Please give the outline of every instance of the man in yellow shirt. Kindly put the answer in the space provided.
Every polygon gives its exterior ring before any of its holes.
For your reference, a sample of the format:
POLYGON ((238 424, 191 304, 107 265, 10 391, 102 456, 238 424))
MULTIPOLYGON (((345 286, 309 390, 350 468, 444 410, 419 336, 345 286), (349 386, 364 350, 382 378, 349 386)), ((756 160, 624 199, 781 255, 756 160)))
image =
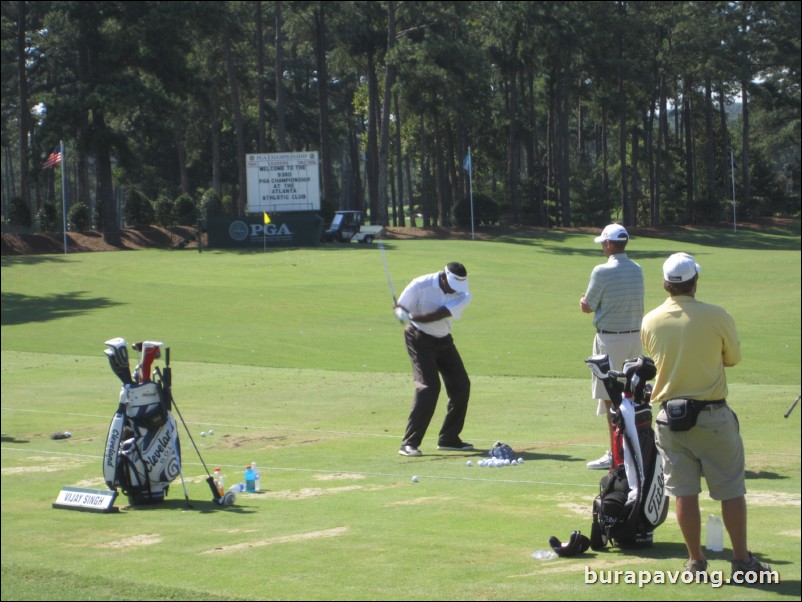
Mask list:
POLYGON ((707 571, 707 562, 701 547, 701 516, 698 497, 701 490, 701 476, 705 477, 711 498, 721 501, 722 517, 731 541, 733 575, 771 571, 770 567, 758 561, 747 549, 744 450, 737 418, 726 402, 728 390, 724 368, 733 366, 741 360, 740 344, 733 319, 723 308, 698 301, 695 297, 700 267, 689 254, 678 253, 669 257, 663 265, 664 287, 669 296, 665 302, 644 317, 641 330, 641 338, 647 354, 654 360, 657 371, 651 401, 662 408, 657 416, 656 443, 663 457, 667 492, 676 497, 676 515, 690 558, 688 568, 693 572, 707 571), (683 431, 671 429, 665 403, 680 398, 689 400, 690 414, 698 414, 695 425, 683 431))

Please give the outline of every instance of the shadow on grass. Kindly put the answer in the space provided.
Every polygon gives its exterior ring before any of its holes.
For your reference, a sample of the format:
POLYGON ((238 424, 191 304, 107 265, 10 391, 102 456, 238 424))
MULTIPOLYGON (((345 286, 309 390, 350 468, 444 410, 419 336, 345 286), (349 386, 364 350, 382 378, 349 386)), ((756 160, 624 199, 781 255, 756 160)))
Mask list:
POLYGON ((0 266, 4 268, 9 268, 17 265, 30 266, 51 263, 55 264, 59 263, 63 263, 69 259, 65 256, 51 255, 3 255, 0 261, 0 266))
POLYGON ((189 506, 185 499, 176 499, 166 500, 160 504, 142 505, 125 505, 120 507, 120 510, 128 512, 135 512, 146 511, 150 512, 159 511, 171 511, 179 509, 189 512, 212 513, 219 512, 223 512, 239 514, 253 514, 257 511, 234 504, 230 506, 223 506, 211 500, 206 501, 202 500, 189 500, 189 506))
POLYGON ((17 444, 28 443, 31 441, 27 440, 17 439, 14 437, 3 434, 2 438, 0 440, 3 443, 12 443, 17 444))
POLYGON ((745 479, 763 479, 770 480, 787 479, 790 477, 787 475, 783 475, 778 473, 763 471, 745 471, 745 479))
MULTIPOLYGON (((686 546, 682 543, 676 542, 659 542, 659 527, 655 532, 655 537, 658 541, 650 548, 636 549, 625 549, 612 546, 608 546, 599 550, 588 550, 586 554, 601 559, 609 560, 613 557, 627 558, 662 559, 667 562, 659 569, 669 571, 682 570, 684 564, 688 555, 686 546)), ((799 598, 800 580, 782 580, 782 572, 777 568, 786 565, 793 565, 794 561, 785 561, 769 558, 764 555, 758 555, 758 559, 770 565, 773 571, 777 571, 779 583, 749 584, 739 584, 725 582, 731 577, 730 550, 708 555, 709 571, 722 571, 723 585, 740 588, 757 588, 763 591, 799 598)))
POLYGON ((107 298, 81 298, 85 293, 77 291, 69 293, 36 297, 14 293, 2 292, 2 304, 3 308, 1 322, 3 326, 16 325, 38 322, 46 322, 55 319, 83 314, 97 309, 109 307, 120 304, 107 298))
MULTIPOLYGON (((656 238, 669 242, 723 248, 759 250, 800 250, 800 220, 787 220, 781 223, 760 226, 750 225, 733 231, 732 226, 641 228, 631 228, 633 254, 637 254, 637 238, 656 238)), ((531 231, 523 230, 515 233, 493 236, 492 230, 487 232, 487 240, 492 242, 536 246, 541 246, 562 243, 572 238, 588 239, 588 246, 566 247, 548 250, 555 253, 599 256, 599 247, 591 239, 598 234, 595 230, 587 233, 567 230, 550 230, 540 229, 531 231)))

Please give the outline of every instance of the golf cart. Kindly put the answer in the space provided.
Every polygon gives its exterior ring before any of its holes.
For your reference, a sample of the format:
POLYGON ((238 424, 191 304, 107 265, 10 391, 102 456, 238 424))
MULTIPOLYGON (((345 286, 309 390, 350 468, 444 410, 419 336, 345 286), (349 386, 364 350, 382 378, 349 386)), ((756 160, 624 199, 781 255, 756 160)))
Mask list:
POLYGON ((323 242, 349 242, 353 239, 360 243, 370 244, 374 239, 382 236, 384 232, 384 226, 364 225, 364 214, 359 211, 336 211, 330 226, 323 232, 323 242))

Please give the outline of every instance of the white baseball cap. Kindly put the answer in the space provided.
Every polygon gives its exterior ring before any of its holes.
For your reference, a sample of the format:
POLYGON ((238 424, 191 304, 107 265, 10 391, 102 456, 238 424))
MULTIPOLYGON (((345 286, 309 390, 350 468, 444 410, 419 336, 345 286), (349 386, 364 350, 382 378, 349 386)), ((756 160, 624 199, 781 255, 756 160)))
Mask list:
POLYGON ((677 253, 672 255, 664 262, 663 267, 664 281, 672 283, 681 283, 689 281, 695 277, 701 271, 701 267, 695 262, 693 257, 686 253, 677 253))
POLYGON ((453 263, 447 265, 444 269, 446 277, 449 287, 458 293, 466 293, 469 291, 467 273, 463 265, 458 263, 453 263), (462 271, 466 274, 463 277, 456 274, 449 269, 451 265, 453 269, 457 271, 462 271))
POLYGON ((625 228, 618 224, 610 224, 604 228, 600 236, 596 237, 594 240, 595 243, 600 243, 604 241, 622 242, 626 242, 629 240, 629 236, 625 228))

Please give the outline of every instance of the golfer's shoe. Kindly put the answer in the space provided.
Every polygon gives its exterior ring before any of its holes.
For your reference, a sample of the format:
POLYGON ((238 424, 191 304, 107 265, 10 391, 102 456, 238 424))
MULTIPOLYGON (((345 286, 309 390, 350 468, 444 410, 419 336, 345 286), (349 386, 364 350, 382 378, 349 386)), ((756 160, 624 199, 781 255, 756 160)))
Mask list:
POLYGON ((402 445, 399 450, 399 454, 404 456, 413 457, 421 456, 422 452, 417 448, 411 445, 402 445))
POLYGON ((611 468, 612 462, 612 453, 608 450, 602 457, 597 460, 593 461, 587 463, 587 468, 593 470, 607 470, 611 468))
POLYGON ((771 573, 771 567, 767 564, 760 562, 748 551, 748 560, 733 560, 731 563, 732 574, 734 578, 737 574, 739 579, 732 581, 738 583, 758 583, 759 573, 771 573))
POLYGON ((450 443, 439 442, 437 448, 438 450, 451 451, 470 451, 474 449, 474 446, 470 443, 462 441, 459 441, 450 443))
POLYGON ((689 572, 694 575, 702 573, 706 573, 708 568, 708 563, 706 559, 701 560, 688 560, 684 566, 684 570, 689 572))

